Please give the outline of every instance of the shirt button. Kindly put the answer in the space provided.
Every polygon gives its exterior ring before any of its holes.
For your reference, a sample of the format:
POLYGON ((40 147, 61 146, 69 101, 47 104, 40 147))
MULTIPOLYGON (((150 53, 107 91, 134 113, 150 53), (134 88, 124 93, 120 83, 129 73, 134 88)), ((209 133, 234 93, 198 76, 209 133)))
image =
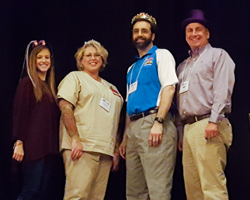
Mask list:
POLYGON ((186 111, 182 112, 185 114, 186 114, 186 111))

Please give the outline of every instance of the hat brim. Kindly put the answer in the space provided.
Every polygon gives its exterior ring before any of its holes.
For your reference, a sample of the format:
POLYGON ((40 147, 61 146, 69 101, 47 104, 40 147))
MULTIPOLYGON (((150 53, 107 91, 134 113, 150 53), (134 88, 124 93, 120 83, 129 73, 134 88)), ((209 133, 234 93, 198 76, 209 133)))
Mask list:
POLYGON ((201 24, 208 29, 210 29, 210 25, 209 24, 206 20, 201 19, 187 18, 189 19, 185 19, 182 23, 181 25, 184 30, 188 24, 193 23, 200 23, 201 24))

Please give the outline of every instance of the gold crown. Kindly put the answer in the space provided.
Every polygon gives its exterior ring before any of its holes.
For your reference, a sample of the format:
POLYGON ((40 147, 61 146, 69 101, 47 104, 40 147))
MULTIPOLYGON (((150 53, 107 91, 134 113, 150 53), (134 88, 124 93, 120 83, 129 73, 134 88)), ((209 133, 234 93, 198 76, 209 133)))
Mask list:
POLYGON ((152 25, 156 25, 157 23, 155 18, 151 16, 146 13, 142 13, 144 12, 140 13, 134 16, 131 22, 131 24, 135 24, 133 23, 137 21, 140 19, 144 19, 150 23, 152 25))

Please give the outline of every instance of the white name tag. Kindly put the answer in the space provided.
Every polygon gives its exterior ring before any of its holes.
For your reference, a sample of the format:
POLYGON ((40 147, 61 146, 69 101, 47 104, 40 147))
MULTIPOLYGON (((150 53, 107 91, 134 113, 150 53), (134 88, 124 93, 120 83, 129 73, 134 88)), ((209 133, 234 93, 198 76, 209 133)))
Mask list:
POLYGON ((137 81, 133 83, 129 86, 129 90, 128 93, 130 94, 137 90, 137 86, 138 82, 137 81))
POLYGON ((101 98, 100 103, 99 105, 103 108, 108 112, 110 111, 111 104, 106 100, 103 98, 101 98))
POLYGON ((179 94, 183 93, 187 91, 188 91, 189 81, 186 81, 182 82, 182 83, 180 87, 179 94))

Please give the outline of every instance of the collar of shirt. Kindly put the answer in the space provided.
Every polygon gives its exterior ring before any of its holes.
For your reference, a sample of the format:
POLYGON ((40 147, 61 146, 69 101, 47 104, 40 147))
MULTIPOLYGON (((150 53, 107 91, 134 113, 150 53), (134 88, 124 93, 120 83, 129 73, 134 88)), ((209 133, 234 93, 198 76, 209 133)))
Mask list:
POLYGON ((136 55, 135 58, 135 62, 139 60, 144 58, 144 57, 154 53, 158 48, 155 44, 146 54, 141 57, 138 56, 140 55, 136 55))
POLYGON ((188 52, 188 54, 189 54, 191 58, 193 58, 197 57, 202 54, 204 50, 210 48, 211 46, 209 42, 208 44, 195 50, 196 51, 192 51, 191 48, 188 52))

